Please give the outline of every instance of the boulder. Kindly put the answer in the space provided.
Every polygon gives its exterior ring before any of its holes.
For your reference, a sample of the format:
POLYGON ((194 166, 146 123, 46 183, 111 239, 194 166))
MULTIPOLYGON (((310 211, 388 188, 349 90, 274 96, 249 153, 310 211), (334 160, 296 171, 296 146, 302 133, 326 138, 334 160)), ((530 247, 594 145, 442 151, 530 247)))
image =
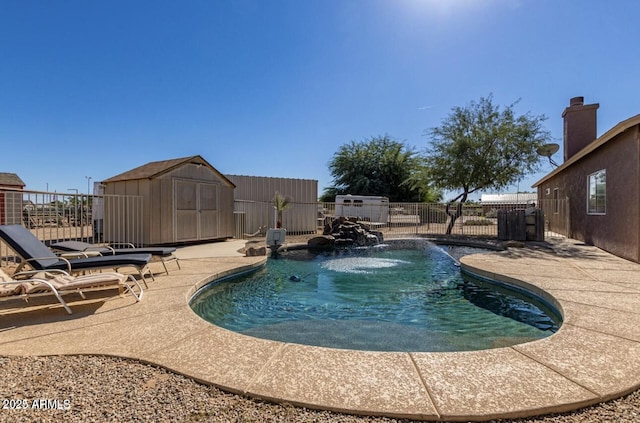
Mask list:
POLYGON ((335 241, 335 237, 328 235, 323 235, 312 238, 307 241, 307 246, 310 248, 324 248, 333 246, 335 241))
POLYGON ((374 234, 370 233, 368 233, 365 235, 366 245, 375 245, 379 243, 378 237, 374 234))
MULTIPOLYGON (((338 217, 325 225, 323 232, 323 236, 330 236, 333 240, 332 244, 338 246, 352 246, 350 245, 365 246, 374 245, 383 242, 383 236, 381 232, 377 231, 371 231, 370 225, 360 222, 355 218, 338 217)), ((322 241, 313 241, 316 242, 324 242, 322 241)))
POLYGON ((382 232, 378 231, 370 231, 370 233, 376 236, 379 244, 384 242, 384 237, 382 232))
POLYGON ((245 255, 248 257, 259 256, 263 256, 267 254, 267 250, 266 246, 262 245, 264 246, 251 246, 247 247, 245 251, 245 255))
POLYGON ((351 246, 354 244, 354 240, 347 238, 339 238, 335 240, 335 246, 346 247, 351 246))

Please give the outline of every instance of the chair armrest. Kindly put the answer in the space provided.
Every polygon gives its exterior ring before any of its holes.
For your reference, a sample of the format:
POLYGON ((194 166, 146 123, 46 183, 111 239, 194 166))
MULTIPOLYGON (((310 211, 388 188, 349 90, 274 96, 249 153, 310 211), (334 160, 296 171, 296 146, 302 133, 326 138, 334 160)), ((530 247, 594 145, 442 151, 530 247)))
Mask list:
MULTIPOLYGON (((108 245, 93 245, 91 246, 86 248, 82 251, 89 252, 100 252, 100 250, 106 248, 110 250, 112 255, 113 253, 114 255, 114 249, 108 245)), ((100 255, 102 255, 101 252, 100 255)))
MULTIPOLYGON (((40 274, 43 274, 48 277, 50 276, 61 275, 70 276, 70 273, 64 270, 60 269, 53 269, 44 271, 40 270, 35 270, 23 271, 17 272, 12 275, 14 278, 19 277, 27 276, 32 276, 40 274)), ((19 282, 25 282, 22 278, 19 282)))
POLYGON ((112 246, 108 245, 104 245, 97 248, 108 248, 110 250, 110 254, 113 255, 115 255, 115 250, 112 246))
POLYGON ((84 251, 64 252, 59 254, 58 257, 65 258, 84 258, 100 256, 102 254, 98 251, 90 251, 86 250, 84 251))
POLYGON ((40 260, 51 260, 55 258, 57 258, 57 259, 65 262, 67 267, 67 272, 71 272, 71 265, 68 259, 60 256, 52 257, 48 257, 36 258, 24 259, 20 264, 16 270, 16 272, 20 272, 22 268, 22 266, 26 263, 28 264, 33 261, 40 260))
POLYGON ((121 248, 129 248, 134 249, 136 248, 134 244, 127 242, 123 242, 121 243, 109 243, 108 247, 111 248, 114 246, 121 248))

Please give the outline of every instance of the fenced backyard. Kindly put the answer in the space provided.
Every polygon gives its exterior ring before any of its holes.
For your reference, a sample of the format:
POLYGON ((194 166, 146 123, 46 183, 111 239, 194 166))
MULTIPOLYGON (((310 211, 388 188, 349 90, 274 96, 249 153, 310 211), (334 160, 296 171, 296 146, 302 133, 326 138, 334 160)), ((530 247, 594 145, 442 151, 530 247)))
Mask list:
MULTIPOLYGON (((39 239, 48 245, 55 242, 67 240, 78 240, 94 243, 100 243, 106 240, 122 242, 126 240, 136 246, 140 246, 142 237, 142 198, 135 196, 91 195, 76 193, 63 193, 4 189, 0 190, 0 224, 4 225, 19 224, 27 228, 39 239)), ((14 254, 5 243, 0 240, 0 255, 4 260, 15 261, 14 254)))
MULTIPOLYGON (((450 219, 444 203, 390 203, 387 222, 370 222, 371 225, 389 237, 424 236, 439 236, 446 235, 450 219)), ((462 213, 453 226, 450 235, 470 237, 498 237, 498 215, 501 210, 507 211, 524 210, 531 206, 527 204, 484 205, 477 203, 471 203, 462 205, 462 213)), ((558 200, 554 203, 546 200, 537 205, 544 212, 544 231, 545 237, 563 237, 568 226, 567 200, 558 200)), ((321 203, 321 218, 319 222, 321 228, 335 217, 336 203, 321 203)), ((376 215, 363 210, 363 215, 376 215)), ((456 208, 456 204, 449 209, 453 212, 456 208)), ((372 207, 363 204, 363 208, 372 207)))
MULTIPOLYGON (((0 191, 0 224, 20 224, 31 230, 38 238, 47 244, 64 240, 83 240, 91 243, 112 242, 126 242, 142 247, 142 232, 144 213, 142 198, 138 196, 92 195, 73 193, 58 193, 5 189, 0 191)), ((446 234, 450 217, 446 211, 446 203, 389 203, 382 205, 362 205, 361 212, 352 216, 368 223, 372 228, 382 232, 386 238, 420 236, 441 236, 446 234), (367 207, 385 207, 384 213, 368 211, 367 207), (385 216, 384 219, 372 220, 366 216, 385 216)), ((451 236, 496 238, 498 234, 498 214, 500 210, 525 210, 530 204, 490 204, 471 203, 463 205, 461 215, 452 227, 451 236)), ((283 225, 289 235, 310 235, 321 234, 325 226, 338 216, 336 212, 336 203, 300 203, 292 202, 283 215, 283 225)), ((234 204, 234 238, 245 239, 264 236, 268 227, 275 227, 275 209, 272 202, 261 202, 236 200, 234 204)), ((544 233, 545 239, 563 237, 568 233, 569 224, 568 199, 543 200, 536 206, 543 211, 544 233)), ((0 240, 0 257, 7 259, 14 253, 0 240)))
MULTIPOLYGON (((372 228, 382 232, 386 237, 437 236, 446 235, 450 217, 446 210, 446 203, 390 203, 378 205, 362 204, 358 212, 352 206, 349 216, 368 223, 372 228), (368 216, 385 216, 384 219, 372 219, 368 216), (384 207, 384 212, 372 209, 384 207)), ((461 216, 456 220, 451 232, 452 236, 488 237, 498 238, 498 215, 500 211, 515 211, 528 209, 532 205, 523 202, 514 204, 497 204, 485 205, 478 203, 463 204, 461 216)), ((322 233, 325 226, 341 214, 336 212, 336 203, 331 202, 297 203, 293 202, 283 215, 283 227, 287 229, 287 234, 296 235, 322 233)), ((264 236, 267 228, 275 226, 275 210, 272 202, 252 202, 236 200, 236 238, 246 238, 264 236)), ((544 234, 546 238, 564 237, 569 227, 568 201, 564 199, 540 201, 536 206, 543 212, 544 234)), ((455 204, 450 210, 455 210, 455 204)))

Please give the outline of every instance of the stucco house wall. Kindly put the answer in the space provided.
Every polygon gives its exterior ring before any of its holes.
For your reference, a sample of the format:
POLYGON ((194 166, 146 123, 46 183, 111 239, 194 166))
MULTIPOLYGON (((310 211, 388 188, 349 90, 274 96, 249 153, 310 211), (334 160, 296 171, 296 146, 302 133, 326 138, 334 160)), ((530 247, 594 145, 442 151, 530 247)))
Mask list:
POLYGON ((562 233, 570 237, 598 247, 624 258, 640 262, 640 114, 620 123, 600 137, 595 139, 566 160, 562 165, 534 185, 538 190, 538 199, 552 201, 555 197, 568 200, 569 222, 567 230, 561 229, 567 226, 565 221, 554 221, 554 214, 546 214, 550 229, 562 233), (605 169, 606 175, 605 213, 601 214, 588 213, 589 175, 605 169))

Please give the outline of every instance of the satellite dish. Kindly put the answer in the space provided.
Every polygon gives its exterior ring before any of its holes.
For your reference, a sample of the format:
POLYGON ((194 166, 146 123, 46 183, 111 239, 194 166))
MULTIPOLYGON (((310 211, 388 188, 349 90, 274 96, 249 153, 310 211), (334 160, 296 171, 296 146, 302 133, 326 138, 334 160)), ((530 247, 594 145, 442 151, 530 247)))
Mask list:
POLYGON ((537 153, 542 156, 549 157, 556 153, 559 149, 559 145, 554 143, 550 144, 546 144, 541 146, 537 149, 537 153))
POLYGON ((542 156, 547 157, 550 163, 555 166, 557 167, 559 165, 552 159, 552 155, 558 152, 559 148, 559 144, 553 143, 549 144, 546 144, 541 146, 536 150, 539 155, 542 156))

